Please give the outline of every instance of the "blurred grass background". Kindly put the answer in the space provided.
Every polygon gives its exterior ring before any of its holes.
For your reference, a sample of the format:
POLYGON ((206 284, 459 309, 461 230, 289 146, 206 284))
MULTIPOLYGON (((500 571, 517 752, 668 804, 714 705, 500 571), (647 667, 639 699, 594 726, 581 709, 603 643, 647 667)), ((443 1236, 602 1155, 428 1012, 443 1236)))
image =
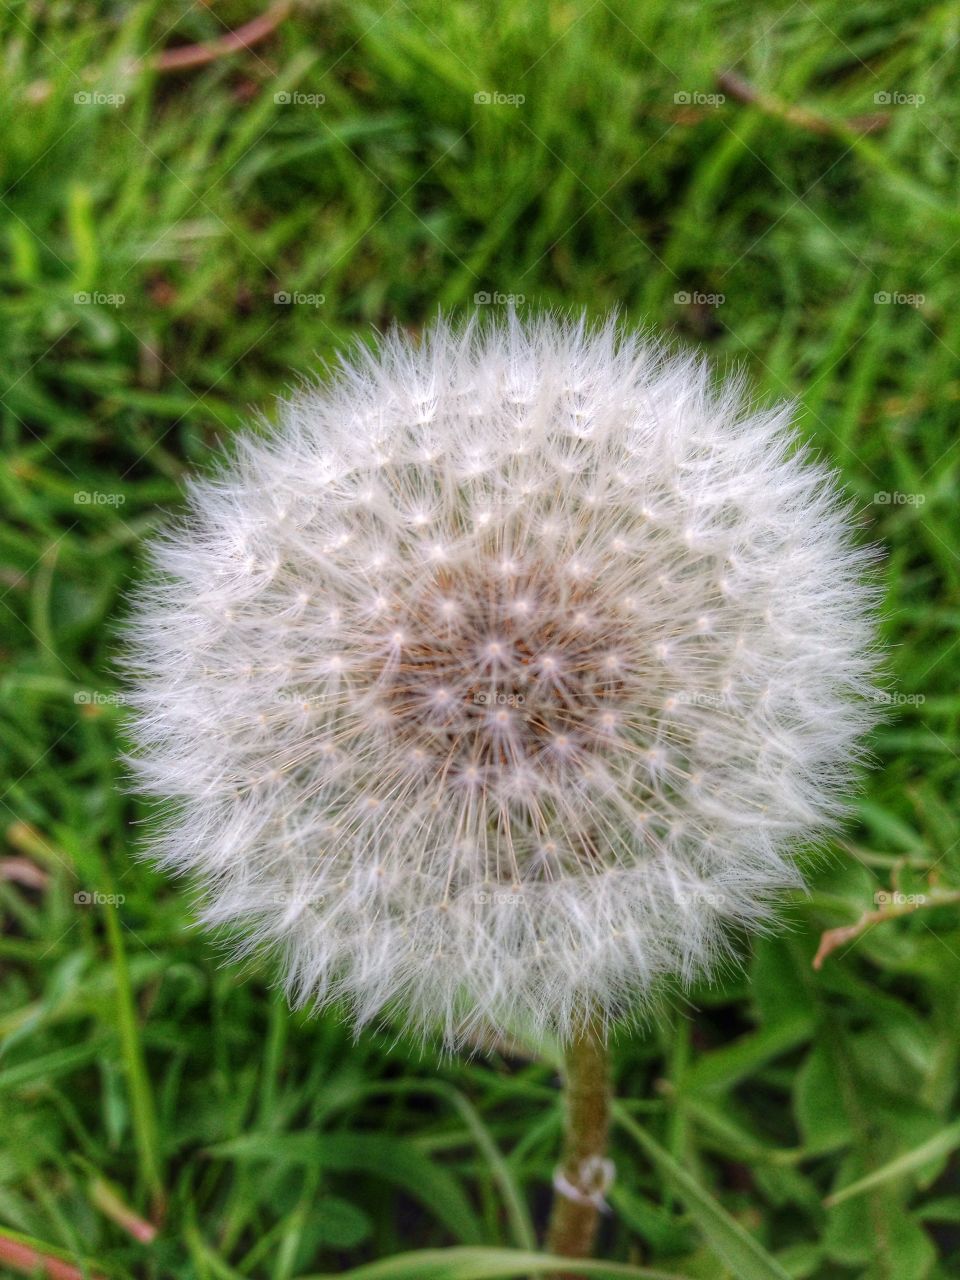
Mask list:
POLYGON ((760 397, 796 397, 802 432, 836 465, 864 511, 865 535, 885 545, 885 626, 896 690, 852 828, 776 937, 744 945, 745 968, 617 1048, 616 1182, 600 1250, 638 1276, 916 1280, 960 1275, 960 1111, 957 1104, 960 1004, 958 769, 960 611, 956 506, 960 385, 960 94, 956 82, 960 9, 908 0, 628 3, 624 0, 329 3, 260 10, 253 4, 11 0, 0 8, 4 89, 0 102, 0 486, 6 517, 0 537, 0 1100, 0 1259, 60 1253, 78 1276, 288 1280, 322 1274, 416 1278, 529 1274, 502 1250, 533 1247, 544 1222, 561 1121, 555 1064, 497 1056, 443 1061, 386 1031, 353 1042, 334 1017, 293 1017, 271 992, 269 966, 222 967, 214 944, 192 930, 189 893, 133 861, 139 812, 121 789, 122 706, 111 665, 124 591, 138 574, 141 538, 178 504, 182 475, 204 466, 253 410, 373 324, 420 327, 438 308, 556 305, 610 309, 747 368, 760 397), (877 911, 815 970, 811 962, 823 930, 853 923, 877 911), (197 44, 215 58, 178 71, 169 53, 197 44), (217 43, 238 27, 249 34, 234 53, 217 43))

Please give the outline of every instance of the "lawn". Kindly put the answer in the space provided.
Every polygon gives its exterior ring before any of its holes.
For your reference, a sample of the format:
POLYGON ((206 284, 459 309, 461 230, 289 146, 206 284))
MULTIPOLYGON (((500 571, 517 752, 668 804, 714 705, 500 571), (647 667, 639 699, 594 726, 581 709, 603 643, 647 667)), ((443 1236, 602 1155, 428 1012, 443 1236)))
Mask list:
POLYGON ((741 940, 742 965, 667 1005, 661 1018, 615 1044, 617 1173, 597 1255, 614 1266, 590 1274, 745 1280, 947 1280, 960 1268, 960 827, 960 549, 956 511, 960 390, 960 94, 956 82, 960 13, 955 5, 878 0, 628 5, 624 0, 282 5, 12 0, 0 9, 5 87, 0 103, 0 493, 0 918, 0 1274, 18 1276, 36 1255, 63 1259, 58 1277, 295 1280, 331 1274, 401 1280, 531 1275, 546 1220, 562 1122, 556 1055, 504 1051, 456 1058, 405 1040, 402 1025, 353 1037, 334 1014, 289 1013, 269 959, 238 965, 195 927, 191 891, 136 860, 148 814, 125 790, 118 636, 147 536, 181 505, 183 478, 211 466, 234 432, 346 345, 396 323, 416 333, 434 314, 546 307, 608 311, 745 373, 759 403, 792 398, 801 435, 836 468, 862 516, 862 539, 882 546, 883 626, 892 691, 851 821, 767 938, 741 940), (825 930, 858 926, 813 966, 825 930))

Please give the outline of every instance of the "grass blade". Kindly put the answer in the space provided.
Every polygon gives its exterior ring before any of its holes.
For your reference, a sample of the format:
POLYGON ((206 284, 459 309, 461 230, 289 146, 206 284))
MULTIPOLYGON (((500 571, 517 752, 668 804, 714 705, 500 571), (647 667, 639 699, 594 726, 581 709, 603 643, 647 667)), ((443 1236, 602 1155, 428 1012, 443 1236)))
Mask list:
POLYGON ((709 1245, 738 1280, 789 1280, 787 1274, 775 1259, 687 1172, 619 1106, 614 1106, 614 1118, 641 1147, 660 1172, 673 1184, 709 1245))

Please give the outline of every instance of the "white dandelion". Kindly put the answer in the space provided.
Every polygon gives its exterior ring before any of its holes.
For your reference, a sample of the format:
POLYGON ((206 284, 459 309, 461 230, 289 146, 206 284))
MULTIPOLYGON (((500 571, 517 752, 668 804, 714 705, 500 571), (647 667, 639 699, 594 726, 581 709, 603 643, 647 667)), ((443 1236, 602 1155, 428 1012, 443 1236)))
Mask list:
POLYGON ((752 408, 739 379, 717 387, 699 358, 674 356, 616 326, 511 317, 497 326, 435 324, 417 344, 396 332, 283 404, 278 428, 239 437, 233 459, 214 477, 191 484, 189 517, 153 545, 156 572, 141 592, 132 626, 137 779, 144 793, 173 802, 150 855, 202 886, 205 922, 280 952, 288 995, 299 1005, 344 1001, 357 1025, 399 1011, 408 1027, 458 1044, 487 1028, 572 1039, 580 1026, 643 1014, 665 976, 689 982, 725 955, 732 926, 760 926, 780 889, 798 884, 797 855, 839 818, 871 704, 873 592, 862 577, 871 554, 855 545, 850 511, 831 473, 799 449, 787 406, 752 408))

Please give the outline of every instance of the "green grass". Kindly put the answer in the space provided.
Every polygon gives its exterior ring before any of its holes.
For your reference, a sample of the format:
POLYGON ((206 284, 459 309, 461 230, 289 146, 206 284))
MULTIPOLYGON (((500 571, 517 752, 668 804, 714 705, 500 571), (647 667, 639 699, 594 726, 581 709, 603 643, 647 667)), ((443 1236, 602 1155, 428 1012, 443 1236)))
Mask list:
POLYGON ((179 501, 181 477, 205 465, 248 414, 372 325, 421 326, 438 307, 471 312, 477 293, 523 295, 523 304, 611 309, 748 370, 758 398, 795 397, 802 433, 839 468, 885 558, 885 636, 901 701, 880 731, 855 823, 774 938, 744 945, 745 966, 617 1049, 616 1181, 600 1254, 632 1269, 604 1274, 906 1280, 955 1276, 960 1263, 959 914, 949 903, 878 924, 812 969, 821 931, 857 920, 881 889, 915 893, 959 887, 960 581, 956 509, 960 391, 960 99, 956 77, 957 7, 876 0, 762 3, 444 3, 300 4, 267 42, 194 71, 159 74, 147 64, 161 49, 214 38, 257 15, 251 4, 11 2, 0 9, 4 82, 0 106, 0 492, 7 518, 0 535, 0 815, 5 844, 0 881, 0 1229, 71 1257, 84 1275, 275 1280, 357 1271, 357 1278, 529 1275, 545 1218, 561 1120, 554 1066, 540 1062, 438 1059, 385 1031, 353 1041, 334 1016, 292 1016, 272 992, 270 966, 230 967, 192 926, 190 893, 134 861, 142 814, 121 790, 122 713, 112 663, 125 589, 138 577, 140 541, 179 501), (675 94, 717 94, 716 74, 730 67, 778 102, 675 102, 675 94), (105 1183, 139 1216, 164 1213, 153 1244, 131 1236, 105 1183), (120 906, 76 903, 77 892, 122 895, 120 906), (326 96, 322 105, 275 102, 276 93, 326 96), (923 104, 874 102, 875 94, 924 95, 923 104), (525 97, 523 103, 475 103, 477 92, 525 97), (878 111, 885 126, 865 135, 855 119, 878 111), (919 304, 875 302, 876 294, 923 295, 919 304), (813 129, 784 110, 787 103, 817 114, 813 129), (75 94, 125 95, 122 103, 75 101, 75 94), (681 293, 723 296, 714 304, 677 302, 681 293), (275 305, 279 291, 325 300, 275 305))

